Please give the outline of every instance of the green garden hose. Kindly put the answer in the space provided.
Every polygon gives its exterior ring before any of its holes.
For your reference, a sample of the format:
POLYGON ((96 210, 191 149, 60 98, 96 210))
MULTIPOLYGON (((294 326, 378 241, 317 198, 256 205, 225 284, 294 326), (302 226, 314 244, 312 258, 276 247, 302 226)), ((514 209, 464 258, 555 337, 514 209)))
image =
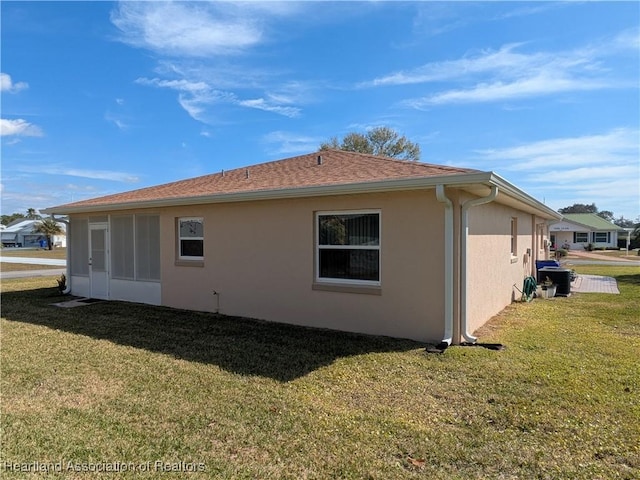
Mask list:
POLYGON ((529 302, 533 299, 537 288, 537 283, 536 279, 532 276, 527 276, 524 280, 522 292, 522 300, 529 302))

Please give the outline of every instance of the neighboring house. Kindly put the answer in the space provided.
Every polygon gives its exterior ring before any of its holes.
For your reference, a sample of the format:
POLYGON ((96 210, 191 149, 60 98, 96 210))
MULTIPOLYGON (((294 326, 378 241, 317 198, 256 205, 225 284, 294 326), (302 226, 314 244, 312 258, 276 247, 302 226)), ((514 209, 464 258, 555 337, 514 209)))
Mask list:
POLYGON ((473 341, 472 332, 522 294, 514 287, 522 288, 524 278, 535 273, 535 260, 548 258, 548 223, 562 216, 492 172, 426 164, 335 150, 324 151, 50 208, 44 213, 69 215, 68 279, 73 295, 138 302, 315 327, 413 339, 431 343, 473 341))
POLYGON ((618 237, 620 233, 624 233, 624 229, 616 225, 593 213, 581 213, 577 214, 564 214, 561 221, 550 225, 551 239, 552 244, 557 248, 581 249, 586 248, 591 244, 595 248, 618 248, 618 237))
MULTIPOLYGON (((36 227, 40 220, 26 219, 20 219, 13 222, 1 231, 1 239, 3 247, 44 247, 42 242, 46 242, 46 235, 35 232, 36 227)), ((52 236, 53 246, 60 247, 66 247, 66 235, 64 234, 52 236)), ((66 230, 66 225, 60 221, 59 224, 64 233, 66 230)))

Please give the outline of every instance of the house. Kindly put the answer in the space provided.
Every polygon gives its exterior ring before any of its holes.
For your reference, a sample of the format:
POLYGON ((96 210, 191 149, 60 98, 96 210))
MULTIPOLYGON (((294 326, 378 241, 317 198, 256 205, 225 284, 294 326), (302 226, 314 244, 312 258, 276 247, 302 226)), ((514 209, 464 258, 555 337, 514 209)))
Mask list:
POLYGON ((471 333, 520 295, 524 277, 535 273, 535 260, 548 258, 548 222, 561 219, 559 214, 492 172, 398 160, 337 150, 324 150, 314 153, 49 208, 44 213, 69 215, 68 278, 73 295, 137 302, 323 328, 405 338, 437 344, 476 340, 471 333))
MULTIPOLYGON (((35 231, 40 220, 32 219, 20 219, 13 222, 1 231, 1 239, 3 247, 42 247, 47 245, 41 242, 46 242, 46 235, 35 231)), ((64 234, 54 235, 52 239, 53 245, 59 247, 66 247, 66 235, 64 234)), ((58 222, 64 233, 66 226, 63 222, 58 222)))
POLYGON ((618 237, 620 233, 624 234, 624 229, 616 225, 593 213, 579 213, 575 214, 564 214, 561 221, 554 223, 550 226, 551 242, 556 248, 575 249, 589 248, 589 244, 594 248, 618 248, 618 237))

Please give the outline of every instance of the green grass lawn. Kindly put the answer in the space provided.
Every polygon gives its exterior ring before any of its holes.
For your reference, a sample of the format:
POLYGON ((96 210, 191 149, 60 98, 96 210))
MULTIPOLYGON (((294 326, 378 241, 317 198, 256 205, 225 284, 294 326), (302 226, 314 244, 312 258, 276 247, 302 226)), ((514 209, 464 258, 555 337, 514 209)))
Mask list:
POLYGON ((409 341, 337 333, 206 314, 116 302, 103 302, 72 309, 59 309, 48 305, 60 300, 53 278, 3 281, 1 339, 2 447, 0 462, 3 478, 24 478, 24 474, 7 468, 7 463, 60 466, 59 478, 89 478, 90 473, 75 472, 73 468, 128 468, 125 472, 109 474, 109 478, 167 478, 166 468, 182 469, 187 478, 279 479, 532 479, 638 479, 640 466, 640 269, 636 267, 577 267, 578 272, 616 276, 621 295, 575 294, 570 297, 513 304, 478 332, 481 342, 501 342, 507 348, 499 352, 478 347, 451 347, 442 355, 426 354, 423 345, 409 341))
POLYGON ((11 257, 45 258, 52 259, 66 259, 66 248, 55 248, 51 250, 34 248, 32 249, 22 249, 2 248, 0 251, 0 256, 11 257))

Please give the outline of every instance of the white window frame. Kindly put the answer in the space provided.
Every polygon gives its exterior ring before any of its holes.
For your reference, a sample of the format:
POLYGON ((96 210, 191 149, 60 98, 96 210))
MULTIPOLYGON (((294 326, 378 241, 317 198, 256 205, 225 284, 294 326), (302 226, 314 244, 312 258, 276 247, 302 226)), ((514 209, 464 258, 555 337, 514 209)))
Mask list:
POLYGON ((510 254, 512 262, 518 258, 517 250, 518 246, 518 217, 511 217, 510 224, 510 250, 511 250, 510 254))
POLYGON ((319 211, 315 212, 315 282, 321 284, 335 284, 357 286, 380 286, 382 275, 382 214, 380 209, 363 209, 361 210, 319 211), (369 214, 378 214, 378 245, 320 245, 320 229, 319 220, 321 216, 339 215, 366 215, 369 214), (346 279, 327 277, 320 277, 320 249, 330 250, 328 249, 342 250, 346 249, 353 250, 378 250, 378 281, 368 280, 346 279))
POLYGON ((610 237, 609 232, 593 232, 593 243, 610 243, 610 237), (600 236, 604 236, 604 240, 599 240, 598 237, 600 236))
POLYGON ((588 232, 575 232, 575 242, 573 243, 588 243, 589 241, 589 236, 588 232), (583 236, 583 239, 578 238, 579 236, 583 236))
POLYGON ((178 259, 182 261, 203 261, 205 256, 196 256, 182 255, 182 240, 198 240, 202 241, 203 251, 204 253, 204 217, 178 217, 177 222, 177 247, 178 259), (194 221, 202 223, 203 229, 203 237, 181 237, 181 222, 194 221))

